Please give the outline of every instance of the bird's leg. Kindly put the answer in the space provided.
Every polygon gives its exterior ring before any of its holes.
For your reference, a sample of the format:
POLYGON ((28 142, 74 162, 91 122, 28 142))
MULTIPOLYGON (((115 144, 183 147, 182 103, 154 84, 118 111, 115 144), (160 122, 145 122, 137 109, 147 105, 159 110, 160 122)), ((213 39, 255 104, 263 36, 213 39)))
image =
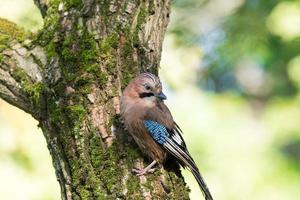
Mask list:
POLYGON ((137 176, 140 176, 145 174, 149 172, 154 172, 152 171, 156 170, 151 168, 157 163, 154 159, 154 161, 146 167, 142 169, 132 169, 132 171, 136 173, 137 176))

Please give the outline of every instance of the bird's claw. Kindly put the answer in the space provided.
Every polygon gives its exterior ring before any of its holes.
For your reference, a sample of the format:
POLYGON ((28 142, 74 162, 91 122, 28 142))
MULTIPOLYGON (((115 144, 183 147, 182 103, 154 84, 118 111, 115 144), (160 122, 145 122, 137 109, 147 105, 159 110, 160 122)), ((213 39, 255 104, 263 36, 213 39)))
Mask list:
POLYGON ((146 174, 149 173, 153 173, 155 170, 155 168, 149 169, 134 169, 136 168, 132 169, 132 172, 136 173, 137 176, 141 176, 146 174))

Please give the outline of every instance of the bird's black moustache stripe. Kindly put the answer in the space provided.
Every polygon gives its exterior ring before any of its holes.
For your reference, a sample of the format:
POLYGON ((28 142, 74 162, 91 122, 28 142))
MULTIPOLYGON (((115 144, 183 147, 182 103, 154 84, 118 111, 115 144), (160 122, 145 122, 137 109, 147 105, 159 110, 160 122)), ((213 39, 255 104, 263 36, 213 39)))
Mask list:
POLYGON ((144 93, 140 93, 139 96, 141 98, 149 97, 154 96, 154 94, 150 92, 149 93, 145 92, 144 93))

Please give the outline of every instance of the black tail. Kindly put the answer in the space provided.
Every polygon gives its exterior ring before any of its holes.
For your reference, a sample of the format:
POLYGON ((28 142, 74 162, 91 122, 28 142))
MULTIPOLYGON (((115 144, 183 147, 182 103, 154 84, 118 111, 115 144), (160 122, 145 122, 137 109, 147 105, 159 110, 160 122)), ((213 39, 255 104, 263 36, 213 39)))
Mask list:
POLYGON ((213 200, 212 196, 209 191, 209 190, 204 181, 194 161, 190 155, 188 151, 185 146, 182 146, 180 145, 172 139, 168 138, 164 144, 163 143, 164 146, 168 151, 170 153, 177 159, 181 165, 186 166, 190 169, 197 181, 204 195, 206 200, 213 200))
POLYGON ((195 169, 191 169, 191 171, 198 183, 201 189, 204 196, 205 196, 205 200, 213 200, 213 199, 212 195, 211 195, 209 190, 204 181, 199 171, 195 169))

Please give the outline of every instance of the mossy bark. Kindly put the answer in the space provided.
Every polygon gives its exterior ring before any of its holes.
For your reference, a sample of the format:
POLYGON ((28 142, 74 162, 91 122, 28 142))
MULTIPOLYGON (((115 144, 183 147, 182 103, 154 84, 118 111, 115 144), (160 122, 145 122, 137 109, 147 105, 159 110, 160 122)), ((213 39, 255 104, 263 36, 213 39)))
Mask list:
POLYGON ((130 172, 133 167, 142 167, 146 164, 140 151, 126 132, 122 128, 119 117, 119 105, 121 91, 134 76, 141 72, 148 71, 156 74, 159 64, 163 37, 169 19, 169 0, 160 1, 156 0, 143 1, 129 0, 54 0, 48 1, 34 0, 44 17, 44 28, 36 35, 24 33, 13 24, 0 19, 0 26, 4 31, 0 30, 0 96, 9 102, 28 112, 38 120, 45 136, 59 183, 61 187, 61 199, 188 199, 188 191, 182 178, 176 176, 174 172, 161 169, 156 170, 153 174, 138 177, 130 172))

